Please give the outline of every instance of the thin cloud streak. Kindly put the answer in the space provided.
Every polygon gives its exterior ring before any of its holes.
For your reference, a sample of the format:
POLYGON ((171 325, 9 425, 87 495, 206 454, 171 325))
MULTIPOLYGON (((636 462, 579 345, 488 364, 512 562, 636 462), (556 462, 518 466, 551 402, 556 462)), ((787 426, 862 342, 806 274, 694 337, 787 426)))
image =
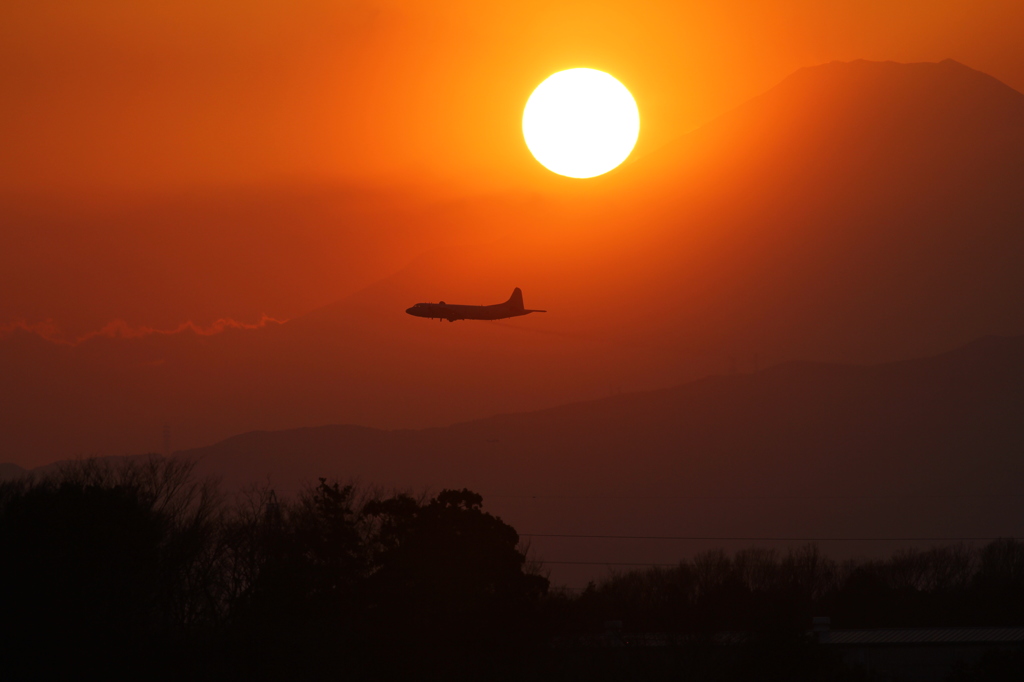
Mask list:
POLYGON ((137 339, 152 335, 173 335, 185 332, 191 332, 200 336, 212 336, 228 330, 254 330, 263 328, 271 324, 286 324, 289 319, 277 319, 264 314, 256 323, 246 323, 230 318, 219 318, 207 326, 201 326, 190 320, 170 329, 162 329, 146 326, 134 326, 121 319, 115 319, 100 329, 71 339, 61 336, 59 327, 51 320, 35 323, 29 323, 23 320, 16 321, 0 327, 0 339, 5 338, 18 331, 34 334, 52 343, 73 347, 95 338, 124 339, 137 339))

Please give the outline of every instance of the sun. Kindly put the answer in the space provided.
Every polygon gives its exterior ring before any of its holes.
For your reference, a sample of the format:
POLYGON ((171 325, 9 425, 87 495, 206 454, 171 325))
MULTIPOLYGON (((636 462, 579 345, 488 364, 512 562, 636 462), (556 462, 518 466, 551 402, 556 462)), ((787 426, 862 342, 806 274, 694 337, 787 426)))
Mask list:
POLYGON ((574 178, 590 178, 606 173, 619 165, 629 156, 638 138, 640 123, 637 104, 628 89, 610 74, 589 68, 575 68, 555 73, 538 85, 529 98, 524 109, 522 125, 526 145, 538 162, 555 173, 574 178))

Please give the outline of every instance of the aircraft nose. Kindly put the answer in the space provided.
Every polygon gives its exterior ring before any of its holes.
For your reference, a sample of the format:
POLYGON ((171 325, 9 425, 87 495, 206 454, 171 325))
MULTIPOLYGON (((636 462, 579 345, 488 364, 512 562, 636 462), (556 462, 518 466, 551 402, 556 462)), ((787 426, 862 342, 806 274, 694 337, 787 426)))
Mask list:
POLYGON ((409 307, 411 308, 407 308, 405 312, 408 314, 413 315, 415 315, 414 308, 415 307, 409 307))

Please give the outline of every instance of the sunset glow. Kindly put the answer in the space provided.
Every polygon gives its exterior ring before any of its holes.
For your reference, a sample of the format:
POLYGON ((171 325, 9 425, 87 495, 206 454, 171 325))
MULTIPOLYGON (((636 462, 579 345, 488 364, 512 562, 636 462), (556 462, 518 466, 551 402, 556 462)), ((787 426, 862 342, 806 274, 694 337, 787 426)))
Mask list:
POLYGON ((0 5, 0 585, 0 679, 265 677, 560 682, 565 679, 1024 680, 1024 159, 1024 0, 638 0, 407 1, 218 0, 58 2, 15 0, 0 5))
POLYGON ((629 91, 614 77, 604 72, 586 68, 578 68, 559 72, 549 77, 536 88, 526 104, 523 116, 523 131, 527 146, 538 161, 552 172, 575 178, 590 178, 606 173, 619 165, 629 156, 637 141, 640 123, 637 105, 629 91))

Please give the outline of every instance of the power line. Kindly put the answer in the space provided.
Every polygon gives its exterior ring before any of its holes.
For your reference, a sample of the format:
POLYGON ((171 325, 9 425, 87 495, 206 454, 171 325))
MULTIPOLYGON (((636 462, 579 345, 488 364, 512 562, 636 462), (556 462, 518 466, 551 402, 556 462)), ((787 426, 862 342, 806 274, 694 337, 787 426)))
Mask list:
MULTIPOLYGON (((553 500, 596 500, 600 501, 615 500, 696 500, 749 501, 757 500, 772 501, 780 500, 799 501, 875 500, 912 500, 983 499, 1024 499, 1024 494, 1004 493, 980 493, 978 494, 891 494, 857 495, 710 495, 703 494, 683 495, 560 495, 534 494, 484 494, 485 501, 494 499, 553 500)), ((274 487, 279 493, 288 494, 303 492, 306 487, 274 487)))
POLYGON ((574 565, 605 566, 632 566, 655 567, 674 567, 679 566, 679 562, 674 563, 632 562, 596 562, 574 561, 556 561, 538 560, 538 563, 543 564, 574 565))
POLYGON ((1023 494, 931 494, 909 495, 896 494, 884 495, 677 495, 667 496, 645 495, 533 495, 526 494, 518 495, 491 495, 486 499, 555 499, 578 500, 586 499, 601 500, 721 500, 726 501, 749 500, 795 500, 818 501, 851 500, 911 500, 934 499, 1017 499, 1024 498, 1023 494))
POLYGON ((1001 539, 1018 539, 1012 536, 970 537, 963 536, 957 537, 838 537, 834 538, 824 537, 801 537, 705 536, 669 536, 639 535, 603 535, 519 533, 520 537, 545 538, 609 539, 648 540, 699 541, 753 541, 776 542, 930 542, 953 541, 991 541, 1001 539))

